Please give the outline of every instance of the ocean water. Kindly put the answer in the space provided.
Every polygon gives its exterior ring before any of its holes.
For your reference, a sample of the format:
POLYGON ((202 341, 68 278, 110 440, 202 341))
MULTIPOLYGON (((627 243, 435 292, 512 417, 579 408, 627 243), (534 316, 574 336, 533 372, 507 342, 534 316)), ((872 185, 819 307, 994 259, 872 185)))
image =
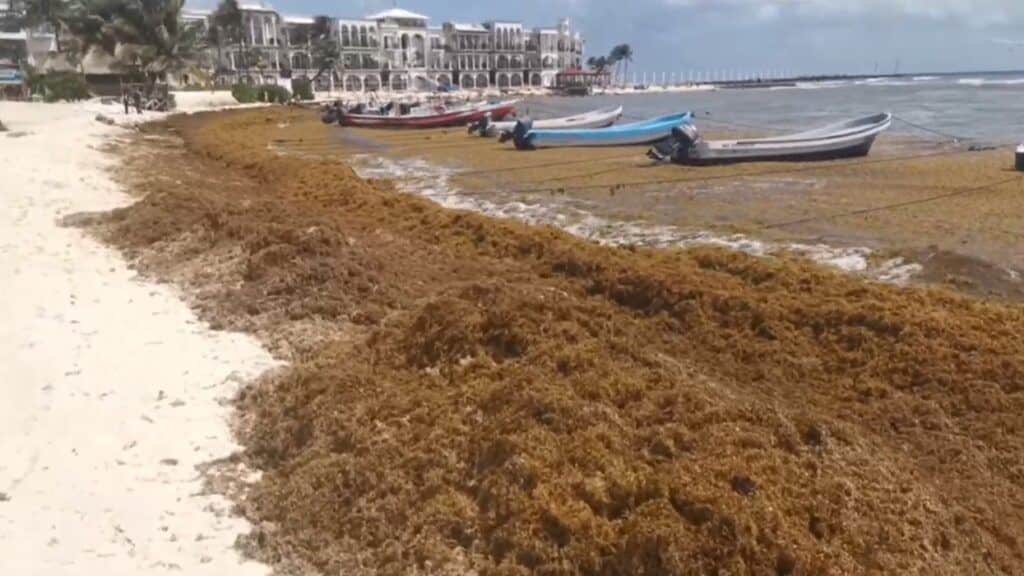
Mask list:
MULTIPOLYGON (((520 107, 521 113, 539 118, 560 116, 621 103, 625 109, 624 122, 678 111, 693 110, 699 126, 765 131, 805 129, 853 117, 886 111, 910 122, 964 140, 987 144, 1006 144, 1024 141, 1024 73, 1014 74, 937 75, 805 83, 789 88, 674 92, 651 91, 638 94, 529 98, 520 107)), ((794 252, 822 264, 877 280, 901 284, 911 281, 922 269, 922 265, 899 258, 877 258, 875 250, 864 246, 793 243, 777 243, 741 235, 723 235, 700 229, 684 229, 649 221, 627 221, 615 219, 583 201, 570 196, 524 195, 495 188, 484 191, 462 189, 454 180, 461 167, 436 165, 419 158, 388 158, 386 151, 370 145, 364 154, 352 159, 355 169, 364 176, 394 178, 403 192, 424 196, 445 207, 476 211, 496 217, 559 227, 573 234, 605 245, 634 245, 656 247, 721 246, 759 256, 794 252)), ((934 139, 945 138, 896 121, 889 134, 934 139)))
MULTIPOLYGON (((538 118, 556 116, 622 103, 626 109, 624 121, 691 109, 696 116, 698 126, 745 128, 768 131, 803 129, 876 112, 891 112, 898 118, 962 139, 994 144, 1024 143, 1024 72, 999 74, 926 75, 891 78, 799 83, 796 88, 784 88, 702 91, 676 93, 655 91, 628 95, 597 95, 583 98, 551 97, 528 99, 522 106, 523 111, 538 118)), ((941 138, 898 121, 893 124, 892 134, 930 138, 941 138)))

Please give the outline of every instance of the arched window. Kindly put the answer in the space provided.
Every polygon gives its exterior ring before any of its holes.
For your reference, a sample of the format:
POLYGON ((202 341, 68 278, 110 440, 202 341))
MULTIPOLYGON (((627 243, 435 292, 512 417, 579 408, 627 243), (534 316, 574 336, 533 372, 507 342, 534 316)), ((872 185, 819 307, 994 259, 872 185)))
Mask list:
POLYGON ((365 25, 360 28, 360 42, 361 46, 365 47, 369 47, 368 35, 368 31, 365 25))
POLYGON ((350 46, 350 40, 349 25, 342 25, 342 46, 350 46))

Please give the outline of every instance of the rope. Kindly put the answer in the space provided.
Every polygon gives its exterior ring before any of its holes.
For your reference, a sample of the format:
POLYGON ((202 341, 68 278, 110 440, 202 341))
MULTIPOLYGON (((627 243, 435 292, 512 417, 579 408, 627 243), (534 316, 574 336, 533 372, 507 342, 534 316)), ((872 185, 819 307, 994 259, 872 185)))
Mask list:
POLYGON ((698 178, 679 177, 651 180, 635 180, 618 183, 584 184, 569 186, 512 189, 505 192, 513 193, 558 192, 606 188, 619 190, 624 188, 668 184, 704 182, 747 178, 752 177, 802 173, 823 170, 855 168, 861 166, 883 164, 929 158, 956 155, 970 152, 961 150, 952 150, 869 160, 855 162, 824 164, 758 171, 741 174, 721 174, 697 177, 698 178))
POLYGON ((929 128, 910 121, 900 116, 893 115, 893 119, 897 120, 911 127, 930 134, 937 135, 950 140, 954 143, 958 143, 964 140, 972 140, 972 138, 962 138, 952 134, 929 128))
POLYGON ((943 194, 879 206, 860 209, 823 216, 808 217, 763 225, 759 229, 775 229, 817 221, 825 221, 843 217, 860 215, 923 204, 967 194, 985 191, 997 188, 1006 184, 1024 179, 1020 176, 1015 176, 1003 180, 973 187, 962 188, 943 194))

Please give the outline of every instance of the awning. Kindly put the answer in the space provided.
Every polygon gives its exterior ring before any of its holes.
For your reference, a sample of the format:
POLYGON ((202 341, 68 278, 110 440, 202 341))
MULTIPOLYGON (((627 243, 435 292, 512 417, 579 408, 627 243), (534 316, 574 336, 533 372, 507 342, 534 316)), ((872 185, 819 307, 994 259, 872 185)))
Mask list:
POLYGON ((23 85, 25 80, 24 75, 21 70, 15 69, 0 69, 0 85, 23 85))

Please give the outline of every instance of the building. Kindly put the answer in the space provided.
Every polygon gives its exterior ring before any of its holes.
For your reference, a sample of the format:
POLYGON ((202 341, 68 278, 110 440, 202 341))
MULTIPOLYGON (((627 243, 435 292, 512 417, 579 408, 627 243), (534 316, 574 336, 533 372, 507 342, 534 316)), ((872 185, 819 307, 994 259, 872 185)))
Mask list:
MULTIPOLYGON (((456 86, 466 89, 541 87, 553 87, 559 70, 581 67, 584 45, 580 33, 572 31, 568 19, 561 20, 555 28, 526 29, 521 22, 492 21, 481 24, 447 23, 431 27, 428 16, 399 8, 393 8, 359 18, 340 18, 330 20, 331 32, 340 49, 340 59, 319 77, 319 88, 339 88, 354 92, 391 91, 424 91, 456 86)), ((314 18, 281 15, 266 4, 242 4, 243 36, 239 44, 220 46, 214 59, 222 82, 279 83, 297 77, 313 77, 317 74, 310 41, 314 18)), ((208 12, 188 12, 187 18, 195 22, 211 18, 208 12)))
POLYGON ((451 72, 452 83, 465 89, 486 88, 491 85, 490 71, 491 43, 491 31, 482 25, 450 22, 443 25, 443 40, 446 47, 445 69, 451 72))
POLYGON ((55 49, 55 36, 46 25, 36 29, 22 29, 19 24, 19 20, 24 10, 24 2, 20 0, 0 0, 0 58, 17 63, 23 60, 32 66, 43 67, 46 63, 50 55, 55 49))

